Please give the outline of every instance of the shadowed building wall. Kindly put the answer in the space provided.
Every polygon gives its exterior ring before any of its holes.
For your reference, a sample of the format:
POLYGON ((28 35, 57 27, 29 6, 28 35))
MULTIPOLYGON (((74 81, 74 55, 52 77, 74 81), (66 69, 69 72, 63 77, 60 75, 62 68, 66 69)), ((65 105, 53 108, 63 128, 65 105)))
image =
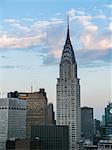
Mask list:
POLYGON ((33 126, 31 130, 31 138, 33 139, 38 138, 42 144, 43 146, 43 150, 69 150, 69 130, 68 126, 64 126, 50 125, 46 125, 42 126, 33 126))

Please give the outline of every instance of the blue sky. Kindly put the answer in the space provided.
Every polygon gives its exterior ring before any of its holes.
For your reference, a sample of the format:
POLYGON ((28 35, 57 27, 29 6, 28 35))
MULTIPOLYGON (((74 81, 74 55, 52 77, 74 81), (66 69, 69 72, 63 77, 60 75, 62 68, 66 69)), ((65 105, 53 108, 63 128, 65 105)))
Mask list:
POLYGON ((7 92, 15 90, 22 91, 30 91, 31 83, 32 83, 34 92, 40 88, 45 88, 48 96, 49 102, 53 102, 55 107, 56 99, 56 79, 59 73, 59 65, 61 53, 62 52, 66 36, 67 20, 67 13, 70 17, 70 32, 72 44, 74 49, 76 58, 78 65, 78 73, 81 83, 81 106, 87 106, 94 107, 94 111, 95 117, 100 118, 103 112, 104 112, 104 108, 111 99, 111 55, 112 45, 111 41, 112 25, 111 21, 112 5, 109 0, 68 0, 26 0, 1 0, 0 3, 0 93, 0 97, 5 96, 7 92))

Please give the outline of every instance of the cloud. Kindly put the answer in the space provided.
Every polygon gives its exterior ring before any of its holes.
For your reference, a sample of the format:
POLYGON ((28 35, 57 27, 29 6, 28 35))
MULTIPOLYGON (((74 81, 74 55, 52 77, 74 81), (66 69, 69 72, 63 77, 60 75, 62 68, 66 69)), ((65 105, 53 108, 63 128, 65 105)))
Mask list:
POLYGON ((25 70, 29 69, 28 70, 31 68, 24 66, 20 65, 16 66, 12 65, 3 65, 1 66, 0 67, 0 68, 5 69, 22 69, 20 70, 27 69, 25 70))
POLYGON ((98 27, 94 25, 87 25, 89 26, 85 26, 85 30, 89 31, 93 31, 93 32, 99 29, 98 28, 98 27))
POLYGON ((43 33, 41 36, 41 34, 36 36, 28 37, 21 37, 21 38, 14 36, 16 37, 9 37, 6 35, 5 35, 2 37, 0 37, 0 48, 4 49, 7 48, 7 49, 14 48, 12 49, 17 48, 28 48, 28 47, 37 45, 42 39, 46 37, 46 33, 43 33))
POLYGON ((93 17, 95 19, 108 19, 110 18, 102 14, 99 14, 93 17))
MULTIPOLYGON (((71 19, 70 20, 73 24, 74 18, 78 23, 80 27, 81 25, 81 29, 78 36, 79 40, 78 40, 80 47, 78 47, 78 54, 76 51, 76 57, 79 62, 77 62, 81 65, 86 66, 90 67, 90 63, 92 66, 96 66, 107 65, 108 62, 109 64, 111 60, 110 57, 110 53, 112 46, 111 42, 110 33, 106 31, 99 32, 99 30, 102 30, 98 26, 92 23, 92 20, 95 19, 106 19, 106 16, 104 15, 95 15, 97 16, 86 15, 84 11, 78 12, 75 10, 73 9, 68 12, 71 19), (78 15, 81 14, 80 16, 78 15)), ((62 51, 61 51, 64 44, 64 40, 62 40, 64 35, 65 34, 61 34, 59 38, 57 35, 55 35, 56 39, 49 37, 47 44, 50 45, 54 45, 54 47, 52 47, 52 51, 50 48, 48 54, 49 55, 44 56, 44 65, 45 63, 48 65, 55 64, 59 64, 62 51), (60 44, 55 44, 55 42, 60 42, 60 44), (52 60, 52 64, 51 62, 52 60)), ((59 32, 54 32, 54 34, 57 33, 59 32)), ((61 30, 59 29, 59 31, 63 31, 61 30)))
POLYGON ((5 22, 9 25, 14 27, 20 30, 21 31, 28 32, 30 29, 27 27, 23 25, 22 25, 20 20, 12 19, 5 19, 4 22, 5 22))
POLYGON ((108 8, 112 8, 112 4, 107 4, 109 5, 105 4, 104 6, 108 8))
MULTIPOLYGON (((39 20, 31 18, 24 18, 19 20, 13 19, 5 19, 3 23, 7 23, 11 29, 9 33, 8 29, 4 32, 1 31, 0 38, 0 50, 11 49, 26 49, 30 48, 32 51, 32 49, 36 49, 37 53, 41 55, 43 62, 44 65, 59 64, 62 51, 66 36, 65 32, 66 32, 64 24, 63 18, 58 19, 55 14, 55 17, 53 17, 49 20, 39 20)), ((111 39, 109 31, 111 31, 111 22, 108 27, 108 31, 105 31, 101 29, 100 25, 96 24, 95 20, 97 19, 97 23, 101 18, 105 22, 108 17, 102 14, 95 14, 94 16, 86 13, 86 10, 84 10, 72 9, 68 11, 70 18, 70 22, 72 22, 74 28, 74 24, 76 28, 75 33, 73 32, 74 36, 72 40, 74 45, 76 44, 78 51, 76 54, 78 60, 82 60, 80 62, 87 65, 87 63, 90 64, 91 62, 97 64, 100 62, 109 62, 110 58, 109 57, 111 47, 112 49, 111 39), (79 39, 77 41, 77 43, 75 39, 79 39), (75 36, 78 35, 77 37, 75 36)), ((58 17, 62 15, 58 14, 58 17)))
POLYGON ((108 27, 108 30, 112 32, 112 22, 111 22, 108 27))
POLYGON ((54 18, 53 18, 49 21, 45 20, 41 21, 42 20, 38 21, 35 21, 31 26, 30 30, 30 34, 41 34, 39 33, 47 32, 48 35, 48 32, 49 28, 52 28, 59 25, 63 23, 63 20, 58 19, 54 18))
POLYGON ((21 21, 14 19, 4 19, 4 22, 13 24, 18 23, 21 21))
MULTIPOLYGON (((43 44, 44 39, 48 38, 47 37, 47 33, 49 29, 50 28, 54 28, 54 27, 59 25, 63 23, 63 20, 58 19, 54 18, 53 18, 49 21, 44 20, 42 21, 36 21, 32 22, 32 24, 28 27, 27 25, 23 25, 23 21, 22 23, 20 20, 10 19, 5 19, 4 22, 8 24, 8 25, 12 27, 10 28, 12 32, 1 32, 0 39, 0 49, 4 49, 9 48, 7 49, 23 48, 27 48, 32 47, 37 45, 41 45, 41 41, 43 44)), ((27 21, 29 22, 28 19, 27 21)), ((22 20, 22 21, 24 20, 20 19, 22 20)))
POLYGON ((68 11, 68 16, 69 14, 70 19, 73 19, 77 11, 74 9, 72 9, 68 11))
POLYGON ((82 49, 86 50, 89 49, 95 49, 104 50, 110 48, 112 48, 111 37, 111 36, 109 33, 107 37, 106 32, 104 35, 104 33, 100 35, 96 35, 98 34, 96 33, 85 31, 83 33, 82 32, 80 36, 80 40, 82 47, 82 49))
POLYGON ((112 49, 107 49, 103 51, 103 52, 98 49, 96 50, 92 49, 94 50, 87 50, 83 51, 82 49, 82 51, 80 50, 76 52, 76 57, 77 55, 79 62, 81 59, 81 62, 85 63, 83 62, 87 62, 94 63, 94 61, 99 62, 99 61, 102 62, 102 61, 105 62, 111 62, 112 61, 111 58, 111 51, 112 49))
MULTIPOLYGON (((79 42, 80 46, 78 52, 75 52, 76 58, 78 62, 79 65, 85 67, 92 67, 90 66, 99 67, 104 66, 111 62, 111 54, 112 46, 111 42, 110 33, 106 31, 107 32, 99 33, 98 31, 98 27, 93 25, 89 26, 87 26, 83 28, 79 36, 79 42)), ((49 51, 48 55, 44 56, 44 65, 59 64, 62 51, 62 48, 64 44, 64 40, 61 40, 62 37, 63 39, 63 34, 57 41, 57 44, 59 39, 60 39, 61 42, 60 45, 58 45, 54 44, 54 48, 53 46, 52 51, 49 51)))

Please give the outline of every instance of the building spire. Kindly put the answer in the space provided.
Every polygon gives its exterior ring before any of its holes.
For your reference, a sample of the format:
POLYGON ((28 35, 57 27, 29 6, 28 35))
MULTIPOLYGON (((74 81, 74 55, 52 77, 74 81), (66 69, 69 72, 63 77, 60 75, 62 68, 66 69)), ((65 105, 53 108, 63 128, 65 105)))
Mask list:
POLYGON ((63 53, 62 58, 66 57, 65 56, 65 52, 67 55, 67 53, 71 54, 72 62, 75 63, 76 63, 75 58, 74 52, 70 38, 69 25, 69 15, 68 13, 67 20, 67 32, 66 39, 63 51, 62 55, 63 53))
POLYGON ((67 20, 67 30, 69 30, 69 15, 68 13, 67 20))
POLYGON ((70 39, 69 26, 69 15, 68 13, 67 20, 67 35, 66 40, 66 44, 69 43, 71 43, 70 39))

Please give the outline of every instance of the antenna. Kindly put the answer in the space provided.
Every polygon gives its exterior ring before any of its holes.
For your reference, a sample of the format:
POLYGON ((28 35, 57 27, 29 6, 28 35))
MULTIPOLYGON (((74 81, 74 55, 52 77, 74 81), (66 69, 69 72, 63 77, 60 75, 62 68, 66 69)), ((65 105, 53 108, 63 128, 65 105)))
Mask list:
POLYGON ((67 32, 66 41, 67 43, 71 43, 70 39, 69 26, 69 12, 67 15, 67 32))
POLYGON ((67 26, 69 30, 69 14, 68 12, 67 19, 67 26))

